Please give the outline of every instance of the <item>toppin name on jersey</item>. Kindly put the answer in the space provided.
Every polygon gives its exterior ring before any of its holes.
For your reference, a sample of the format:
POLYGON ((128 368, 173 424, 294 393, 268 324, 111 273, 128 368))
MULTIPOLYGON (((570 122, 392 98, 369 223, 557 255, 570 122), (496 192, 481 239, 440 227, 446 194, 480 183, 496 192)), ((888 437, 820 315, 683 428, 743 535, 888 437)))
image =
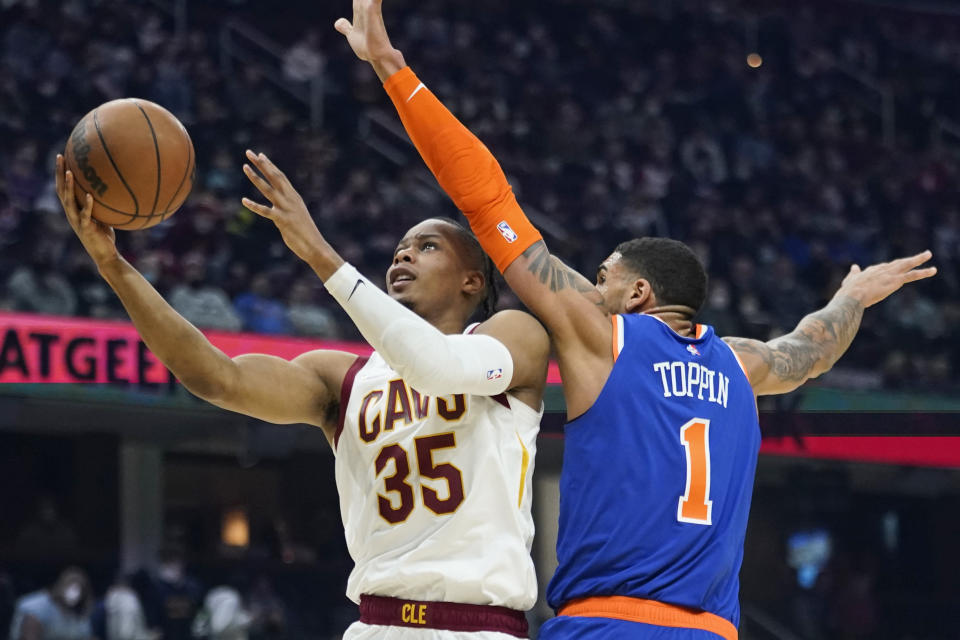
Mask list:
POLYGON ((675 362, 658 362, 653 365, 654 371, 660 374, 665 398, 678 397, 696 398, 700 400, 716 403, 726 408, 729 394, 729 378, 723 374, 712 370, 695 362, 673 361, 675 362))

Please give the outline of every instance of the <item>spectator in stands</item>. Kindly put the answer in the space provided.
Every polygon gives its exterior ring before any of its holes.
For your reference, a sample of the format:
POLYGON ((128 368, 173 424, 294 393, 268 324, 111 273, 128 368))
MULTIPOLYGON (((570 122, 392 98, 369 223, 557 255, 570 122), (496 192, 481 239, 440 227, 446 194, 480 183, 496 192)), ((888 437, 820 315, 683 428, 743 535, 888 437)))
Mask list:
POLYGON ((725 181, 728 177, 727 164, 723 151, 715 138, 711 136, 703 128, 698 128, 681 143, 680 154, 684 167, 699 185, 716 185, 725 181))
POLYGON ((802 285, 796 276, 796 270, 795 263, 786 256, 782 256, 773 263, 764 275, 762 282, 766 307, 770 309, 774 326, 783 331, 788 330, 797 320, 806 314, 806 309, 813 308, 818 301, 814 299, 809 290, 802 285))
POLYGON ((283 59, 283 73, 286 78, 297 83, 304 83, 319 76, 323 70, 325 62, 320 47, 320 34, 317 29, 313 28, 307 30, 303 37, 287 50, 283 59))
POLYGON ((894 308, 885 310, 888 322, 904 342, 908 344, 925 341, 930 342, 938 339, 943 336, 945 329, 942 315, 933 301, 920 293, 915 291, 901 297, 894 308))
POLYGON ((18 267, 7 280, 6 286, 9 294, 18 308, 30 312, 57 315, 73 315, 77 308, 77 298, 73 288, 64 276, 57 271, 50 257, 38 252, 30 264, 18 267))
POLYGON ((209 168, 207 169, 204 184, 207 189, 219 193, 232 195, 237 193, 241 185, 241 175, 236 170, 236 160, 229 148, 224 146, 216 150, 209 168))
POLYGON ((77 567, 71 567, 64 570, 51 588, 27 594, 17 601, 10 629, 10 640, 90 640, 92 636, 90 617, 93 599, 89 580, 85 572, 77 567))
POLYGON ((255 275, 250 285, 250 290, 237 296, 234 302, 235 309, 242 322, 244 330, 260 333, 271 334, 290 334, 292 329, 285 306, 274 296, 274 287, 269 274, 261 272, 255 275))
POLYGON ((333 314, 327 309, 317 303, 316 299, 322 287, 315 278, 308 276, 297 279, 290 288, 287 301, 289 321, 295 333, 302 336, 312 336, 333 339, 338 337, 337 327, 333 314))
POLYGON ((163 640, 190 640, 192 623, 200 607, 202 590, 198 581, 187 573, 185 555, 181 545, 169 542, 160 550, 158 567, 149 593, 144 596, 151 601, 144 603, 150 626, 161 628, 163 640))
POLYGON ((204 599, 204 603, 193 624, 193 637, 204 638, 211 640, 248 640, 249 636, 248 632, 253 620, 251 615, 245 607, 241 593, 232 585, 221 585, 210 590, 204 599))
POLYGON ((730 287, 724 279, 715 279, 711 281, 705 306, 701 313, 701 322, 713 326, 718 335, 741 335, 737 318, 732 306, 730 287))
POLYGON ((160 630, 147 628, 144 611, 137 593, 123 577, 110 586, 102 600, 95 606, 91 621, 91 625, 94 636, 99 640, 162 640, 160 630))
POLYGON ((38 171, 38 145, 31 140, 18 146, 9 162, 3 167, 5 188, 13 206, 23 211, 29 211, 40 194, 45 183, 44 176, 38 171))
POLYGON ((173 288, 169 298, 171 306, 198 327, 238 331, 242 326, 241 320, 234 310, 226 294, 222 289, 206 282, 207 259, 204 254, 194 251, 183 258, 181 283, 173 288))

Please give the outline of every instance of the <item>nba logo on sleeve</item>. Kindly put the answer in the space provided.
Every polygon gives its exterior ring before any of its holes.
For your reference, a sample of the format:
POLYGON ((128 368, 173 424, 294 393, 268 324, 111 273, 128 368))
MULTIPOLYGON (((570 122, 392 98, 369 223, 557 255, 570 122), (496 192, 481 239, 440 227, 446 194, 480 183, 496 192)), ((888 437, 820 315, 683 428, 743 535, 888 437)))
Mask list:
POLYGON ((502 371, 501 367, 496 369, 486 371, 486 380, 493 380, 502 378, 502 371))
POLYGON ((500 233, 508 243, 512 243, 518 239, 518 235, 513 231, 509 224, 505 221, 501 221, 497 226, 497 228, 500 233))

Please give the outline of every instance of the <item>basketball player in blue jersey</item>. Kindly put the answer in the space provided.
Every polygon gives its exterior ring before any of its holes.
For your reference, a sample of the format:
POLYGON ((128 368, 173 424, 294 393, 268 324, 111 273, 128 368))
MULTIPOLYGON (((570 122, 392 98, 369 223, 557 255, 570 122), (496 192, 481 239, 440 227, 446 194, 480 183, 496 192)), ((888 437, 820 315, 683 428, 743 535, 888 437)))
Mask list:
POLYGON ((359 57, 372 63, 427 165, 462 212, 515 293, 549 329, 559 363, 568 414, 561 484, 558 567, 548 589, 548 601, 559 615, 543 625, 541 639, 628 638, 685 639, 736 638, 739 620, 738 581, 760 437, 755 396, 785 393, 830 369, 851 343, 864 310, 910 282, 935 275, 928 252, 861 270, 854 265, 829 305, 803 319, 793 332, 768 342, 720 337, 694 319, 706 295, 707 277, 695 254, 684 243, 647 237, 620 244, 599 267, 594 284, 550 254, 539 233, 524 216, 495 158, 436 98, 391 45, 384 26, 380 0, 355 0, 353 22, 341 18, 335 25, 359 57))

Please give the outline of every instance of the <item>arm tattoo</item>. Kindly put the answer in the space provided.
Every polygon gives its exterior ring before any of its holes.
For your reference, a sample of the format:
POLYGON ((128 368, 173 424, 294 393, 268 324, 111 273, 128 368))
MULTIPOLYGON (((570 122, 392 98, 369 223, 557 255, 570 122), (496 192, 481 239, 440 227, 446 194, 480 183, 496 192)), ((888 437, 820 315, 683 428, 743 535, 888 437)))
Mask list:
POLYGON ((766 343, 731 338, 730 343, 737 351, 749 353, 761 358, 771 373, 778 379, 785 382, 802 382, 830 369, 850 345, 859 327, 863 312, 863 305, 850 297, 839 297, 822 309, 805 317, 793 332, 766 343))
POLYGON ((564 264, 557 258, 551 255, 543 242, 538 242, 525 250, 523 256, 528 260, 527 269, 535 275, 541 283, 545 284, 555 293, 567 288, 571 288, 583 294, 596 293, 596 289, 583 276, 564 264))

